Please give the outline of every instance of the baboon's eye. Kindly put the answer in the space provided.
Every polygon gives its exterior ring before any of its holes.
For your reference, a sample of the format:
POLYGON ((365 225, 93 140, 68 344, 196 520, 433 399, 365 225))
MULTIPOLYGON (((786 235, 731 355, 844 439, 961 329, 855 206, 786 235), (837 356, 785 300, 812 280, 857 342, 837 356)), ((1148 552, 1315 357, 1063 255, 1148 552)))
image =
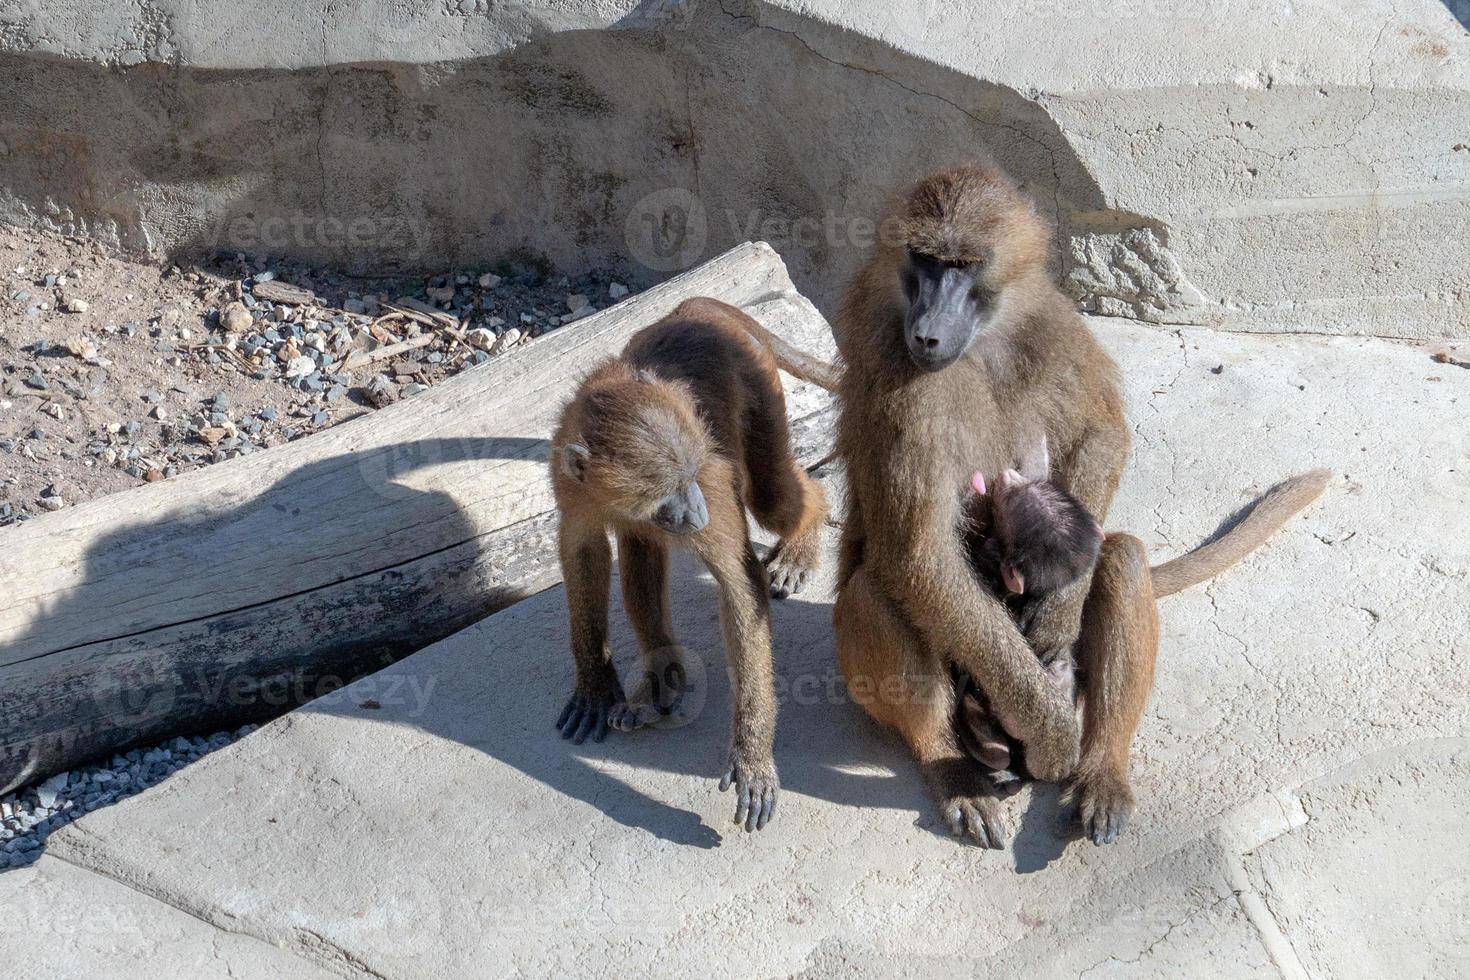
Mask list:
POLYGON ((911 302, 916 297, 919 289, 919 275, 910 267, 902 271, 901 276, 901 282, 906 295, 911 302))

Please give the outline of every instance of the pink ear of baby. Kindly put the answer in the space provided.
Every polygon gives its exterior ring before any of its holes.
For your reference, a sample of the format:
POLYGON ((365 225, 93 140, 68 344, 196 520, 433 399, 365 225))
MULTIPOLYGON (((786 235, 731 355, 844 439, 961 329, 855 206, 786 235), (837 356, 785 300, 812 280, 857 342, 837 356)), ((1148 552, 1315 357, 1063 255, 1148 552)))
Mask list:
POLYGON ((971 480, 972 486, 977 493, 982 496, 986 495, 987 489, 985 478, 982 472, 977 471, 973 473, 971 480))

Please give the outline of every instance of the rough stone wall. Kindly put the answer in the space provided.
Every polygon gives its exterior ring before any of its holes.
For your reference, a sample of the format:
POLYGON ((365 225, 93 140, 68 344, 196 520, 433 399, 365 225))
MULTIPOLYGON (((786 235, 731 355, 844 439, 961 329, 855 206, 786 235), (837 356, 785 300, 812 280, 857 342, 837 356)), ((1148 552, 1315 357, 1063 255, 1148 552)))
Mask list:
POLYGON ((1470 40, 1447 8, 1432 0, 1297 2, 1293 20, 1262 0, 1150 4, 1113 0, 1084 17, 1048 4, 997 3, 985 19, 935 0, 906 12, 876 0, 723 0, 502 3, 473 0, 226 4, 217 0, 70 3, 0 0, 0 219, 95 235, 150 254, 188 257, 217 247, 286 255, 365 271, 483 265, 512 254, 570 268, 604 265, 647 283, 748 238, 767 238, 783 253, 798 285, 829 312, 873 236, 872 218, 893 184, 979 151, 994 156, 1023 182, 1058 228, 1059 276, 1086 309, 1164 322, 1404 336, 1470 334, 1470 40))

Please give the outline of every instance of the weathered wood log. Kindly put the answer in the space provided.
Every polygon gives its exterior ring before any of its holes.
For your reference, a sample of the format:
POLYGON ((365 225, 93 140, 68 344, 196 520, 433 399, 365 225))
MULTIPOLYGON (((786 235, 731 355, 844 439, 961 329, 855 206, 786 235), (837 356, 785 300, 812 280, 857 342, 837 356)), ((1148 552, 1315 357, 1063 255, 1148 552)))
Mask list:
MULTIPOLYGON (((794 289, 778 256, 765 244, 746 244, 654 289, 543 337, 393 406, 295 443, 75 506, 4 532, 5 562, 0 571, 0 792, 129 745, 179 732, 223 727, 284 711, 558 581, 553 503, 543 457, 556 413, 581 377, 634 333, 692 295, 711 295, 743 307, 779 334, 810 351, 830 352, 832 342, 823 318, 794 289)), ((825 403, 825 396, 801 390, 792 411, 810 414, 825 403)))

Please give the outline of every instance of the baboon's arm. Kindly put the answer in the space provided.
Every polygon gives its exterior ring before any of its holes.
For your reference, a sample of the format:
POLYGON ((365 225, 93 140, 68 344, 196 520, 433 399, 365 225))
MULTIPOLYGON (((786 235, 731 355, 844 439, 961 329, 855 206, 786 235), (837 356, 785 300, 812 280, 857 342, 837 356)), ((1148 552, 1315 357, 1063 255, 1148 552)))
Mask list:
POLYGON ((735 821, 748 831, 764 827, 773 812, 779 784, 773 755, 777 708, 774 687, 769 606, 769 576, 750 543, 744 510, 733 490, 733 478, 724 467, 707 466, 700 478, 710 509, 710 524, 693 545, 719 587, 720 618, 732 690, 732 733, 727 768, 721 782, 722 790, 734 784, 737 795, 735 821))
POLYGON ((611 569, 611 550, 604 528, 564 513, 559 531, 559 547, 569 611, 571 640, 577 672, 578 687, 588 693, 611 674, 616 679, 607 642, 608 632, 608 609, 611 569))
POLYGON ((962 667, 1017 726, 1018 736, 1026 745, 1028 767, 1037 778, 1057 781, 1072 772, 1079 754, 1079 733, 1074 708, 1061 697, 1001 602, 979 584, 972 572, 960 534, 955 533, 957 501, 913 501, 913 508, 898 506, 898 511, 923 516, 923 520, 874 520, 870 525, 867 564, 929 646, 962 667))

